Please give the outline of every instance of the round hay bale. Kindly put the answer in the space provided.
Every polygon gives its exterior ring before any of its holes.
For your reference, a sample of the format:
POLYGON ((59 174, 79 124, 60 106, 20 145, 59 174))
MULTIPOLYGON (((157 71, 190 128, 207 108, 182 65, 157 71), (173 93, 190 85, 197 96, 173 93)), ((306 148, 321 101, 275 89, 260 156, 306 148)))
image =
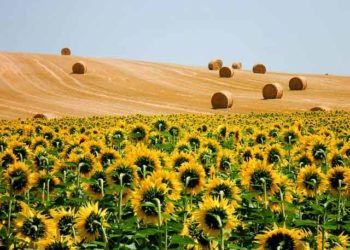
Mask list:
POLYGON ((291 78, 289 82, 289 86, 290 90, 302 90, 306 89, 307 85, 307 79, 305 77, 297 76, 299 77, 295 77, 291 78))
POLYGON ((283 94, 283 86, 278 83, 272 83, 270 84, 266 84, 263 88, 262 92, 264 99, 278 99, 282 98, 283 94))
POLYGON ((266 69, 265 65, 261 64, 257 64, 253 66, 253 73, 261 74, 265 74, 266 73, 266 69))
POLYGON ((208 64, 209 71, 210 70, 217 70, 221 69, 223 65, 223 61, 220 59, 215 59, 211 60, 208 64))
POLYGON ((68 48, 62 48, 61 51, 61 55, 71 55, 71 50, 68 48))
POLYGON ((219 71, 219 76, 223 78, 231 78, 233 75, 233 70, 231 68, 227 67, 222 67, 219 71))
POLYGON ((233 104, 233 97, 231 92, 227 91, 222 91, 214 93, 211 99, 212 108, 214 109, 227 108, 231 108, 233 104))
POLYGON ((331 110, 327 107, 323 106, 317 106, 312 108, 311 107, 310 111, 328 111, 331 110))
POLYGON ((232 63, 232 68, 238 70, 242 69, 242 63, 240 62, 234 62, 236 63, 232 63))
POLYGON ((77 61, 74 65, 73 63, 72 70, 74 74, 85 74, 87 71, 87 67, 85 63, 81 61, 78 62, 77 61))
POLYGON ((45 114, 39 113, 37 115, 36 113, 33 117, 33 119, 47 119, 47 116, 45 114))

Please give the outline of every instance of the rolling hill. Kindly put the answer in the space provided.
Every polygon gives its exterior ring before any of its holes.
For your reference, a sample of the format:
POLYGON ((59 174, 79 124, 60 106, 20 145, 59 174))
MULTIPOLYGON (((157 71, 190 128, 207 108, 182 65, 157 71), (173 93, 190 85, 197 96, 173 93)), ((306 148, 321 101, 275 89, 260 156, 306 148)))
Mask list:
POLYGON ((218 71, 210 71, 206 68, 205 61, 203 67, 197 67, 137 61, 97 58, 86 58, 69 56, 0 52, 0 119, 28 118, 37 113, 43 113, 50 117, 104 115, 118 114, 123 115, 133 114, 212 113, 243 113, 267 111, 272 112, 307 110, 315 106, 326 106, 332 109, 350 110, 350 77, 345 77, 330 75, 305 75, 308 79, 308 88, 304 91, 288 91, 288 80, 297 74, 275 73, 269 72, 265 75, 254 74, 249 71, 235 71, 234 77, 226 79, 218 78, 218 71), (231 109, 212 110, 210 101, 211 96, 215 91, 228 90, 232 92, 234 97, 234 103, 231 109), (278 82, 284 86, 284 97, 279 100, 263 100, 261 90, 265 83, 278 82), (88 73, 84 75, 76 75, 71 73, 72 64, 80 59, 87 63, 88 73))

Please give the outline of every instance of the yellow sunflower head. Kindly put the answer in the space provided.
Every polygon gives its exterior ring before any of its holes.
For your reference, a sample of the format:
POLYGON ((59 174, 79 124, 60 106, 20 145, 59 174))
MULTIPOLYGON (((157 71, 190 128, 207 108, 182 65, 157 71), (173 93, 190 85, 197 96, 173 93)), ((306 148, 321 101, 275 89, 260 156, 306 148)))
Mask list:
POLYGON ((196 163, 192 162, 188 162, 190 163, 184 163, 179 169, 179 178, 181 185, 182 183, 183 189, 187 192, 189 192, 195 195, 202 191, 203 187, 205 184, 205 173, 204 168, 196 163))
POLYGON ((340 166, 329 169, 327 174, 327 178, 329 185, 330 191, 331 189, 332 194, 336 195, 340 193, 344 195, 345 194, 349 194, 350 182, 350 169, 345 167, 341 167, 340 166))
POLYGON ((168 198, 175 201, 175 200, 179 200, 181 197, 181 191, 182 187, 181 184, 178 179, 178 173, 165 170, 159 170, 155 172, 149 177, 149 178, 155 181, 155 180, 159 180, 163 183, 165 183, 168 189, 168 198))
POLYGON ((240 173, 242 181, 242 185, 246 187, 248 190, 263 193, 266 186, 266 192, 271 195, 275 194, 278 190, 278 185, 280 182, 280 177, 277 171, 273 169, 272 165, 268 165, 267 163, 254 160, 252 160, 242 167, 241 173, 240 173))
POLYGON ((317 166, 311 165, 313 166, 307 166, 301 169, 300 170, 297 177, 298 188, 300 192, 304 195, 308 197, 313 197, 317 194, 321 194, 325 192, 326 191, 328 186, 328 182, 326 176, 322 173, 321 169, 316 167, 317 166))
POLYGON ((17 160, 16 156, 15 156, 11 150, 6 150, 0 154, 0 162, 1 162, 0 166, 5 169, 7 169, 10 164, 14 164, 17 160))
POLYGON ((233 156, 233 152, 229 150, 225 149, 219 152, 217 159, 217 164, 216 166, 218 171, 223 172, 228 172, 231 168, 231 167, 235 162, 233 156))
POLYGON ((144 146, 139 145, 133 149, 129 159, 136 167, 139 178, 143 179, 150 175, 151 173, 160 169, 161 169, 161 165, 159 157, 157 151, 151 150, 147 148, 144 146))
POLYGON ((158 213, 167 214, 171 214, 174 209, 174 205, 167 199, 168 195, 168 189, 167 184, 163 183, 161 179, 153 179, 149 177, 142 181, 141 181, 140 185, 133 193, 132 203, 133 209, 138 218, 147 224, 157 224, 161 223, 159 220, 158 213))
POLYGON ((56 225, 57 231, 58 236, 62 236, 66 237, 70 236, 74 236, 74 232, 73 230, 75 226, 75 219, 76 215, 75 214, 75 210, 70 208, 68 209, 61 207, 51 210, 50 210, 50 214, 54 221, 56 225))
POLYGON ((298 231, 300 230, 292 229, 288 229, 284 227, 278 227, 276 224, 273 229, 264 231, 263 233, 256 236, 257 244, 258 242, 259 246, 258 250, 273 249, 281 249, 306 250, 305 246, 301 240, 302 238, 302 234, 298 231))
POLYGON ((138 177, 137 170, 136 166, 130 163, 129 161, 125 160, 118 160, 117 162, 107 168, 106 173, 107 176, 107 180, 110 186, 117 185, 121 185, 128 188, 133 188, 138 182, 138 177))
POLYGON ((92 173, 88 183, 86 182, 83 183, 82 186, 85 190, 87 194, 91 197, 95 199, 99 199, 103 198, 104 195, 106 191, 105 191, 108 187, 107 176, 105 172, 101 169, 97 170, 96 170, 92 173))
POLYGON ((172 154, 171 157, 170 163, 172 168, 173 169, 177 171, 182 164, 189 162, 194 160, 193 155, 192 155, 188 153, 180 152, 176 152, 172 154))
POLYGON ((213 180, 209 181, 207 185, 206 186, 207 191, 207 195, 212 197, 229 200, 234 206, 235 207, 237 207, 239 202, 241 201, 240 192, 240 190, 233 181, 229 180, 225 180, 220 178, 214 178, 213 180))
POLYGON ((37 181, 38 176, 36 173, 32 173, 28 167, 27 165, 22 162, 17 162, 9 166, 8 168, 5 172, 4 175, 6 182, 7 185, 9 189, 10 190, 16 194, 22 194, 28 191, 37 181))
POLYGON ((52 239, 56 236, 56 226, 53 220, 48 218, 44 215, 29 208, 27 209, 23 209, 20 213, 15 222, 16 237, 28 243, 31 247, 35 246, 43 248, 47 246, 52 239))
POLYGON ((91 203, 79 208, 76 218, 76 227, 78 232, 78 236, 83 239, 89 242, 95 240, 101 236, 102 228, 103 227, 105 228, 109 226, 105 219, 107 212, 106 210, 99 209, 98 203, 91 203))
POLYGON ((219 200, 218 198, 205 197, 202 203, 199 204, 198 210, 193 213, 193 217, 198 223, 198 228, 202 230, 209 236, 219 236, 222 228, 227 232, 233 229, 237 224, 237 220, 233 215, 235 210, 232 204, 228 200, 224 199, 219 200))

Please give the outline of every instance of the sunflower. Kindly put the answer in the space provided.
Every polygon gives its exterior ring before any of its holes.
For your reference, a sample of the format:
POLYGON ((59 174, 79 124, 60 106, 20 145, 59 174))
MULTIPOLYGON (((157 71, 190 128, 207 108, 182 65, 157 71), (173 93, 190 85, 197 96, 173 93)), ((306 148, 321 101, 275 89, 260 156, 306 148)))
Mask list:
POLYGON ((282 135, 282 140, 287 144, 292 145, 296 144, 301 136, 301 135, 298 129, 294 128, 291 129, 282 131, 281 133, 282 135))
POLYGON ((200 148, 198 152, 198 158, 197 160, 206 170, 216 162, 216 157, 213 153, 212 155, 212 151, 208 149, 200 148))
POLYGON ((107 178, 107 180, 110 186, 117 185, 122 185, 125 187, 129 188, 133 188, 136 183, 138 183, 138 178, 137 169, 135 165, 129 163, 128 161, 124 160, 118 160, 117 162, 107 168, 106 172, 107 178))
POLYGON ((329 158, 330 159, 330 163, 331 167, 344 166, 345 164, 345 158, 338 150, 334 149, 332 150, 331 150, 329 158))
POLYGON ((272 166, 260 161, 252 160, 245 165, 241 170, 240 174, 242 181, 242 185, 246 187, 249 191, 257 191, 263 193, 266 185, 266 192, 270 195, 274 195, 278 190, 278 185, 280 182, 280 177, 278 173, 274 170, 272 166))
POLYGON ((221 148, 221 146, 216 140, 210 139, 204 139, 206 140, 202 140, 201 147, 209 150, 212 155, 216 155, 220 152, 221 148))
POLYGON ((315 161, 325 161, 329 152, 329 147, 327 141, 326 141, 322 138, 318 136, 315 136, 313 140, 311 142, 309 146, 308 150, 311 154, 313 157, 315 161))
POLYGON ((241 156, 244 162, 248 162, 248 161, 252 160, 254 155, 253 156, 253 151, 252 149, 248 147, 248 148, 245 149, 241 154, 241 156))
POLYGON ((281 202, 286 202, 291 204, 293 201, 293 183, 287 176, 283 175, 281 175, 280 179, 280 183, 278 183, 279 192, 277 192, 274 194, 274 198, 278 201, 276 202, 271 202, 269 206, 270 206, 271 210, 275 212, 280 212, 282 211, 282 207, 281 202))
POLYGON ((180 130, 177 126, 173 125, 171 125, 168 131, 169 131, 170 135, 174 137, 178 137, 180 134, 180 130))
POLYGON ((350 158, 350 141, 346 143, 345 143, 342 148, 342 153, 348 158, 350 158))
POLYGON ((32 247, 44 248, 48 245, 51 240, 55 237, 56 233, 56 227, 54 222, 52 219, 48 219, 45 215, 28 208, 21 211, 15 222, 16 237, 28 243, 32 247))
POLYGON ((44 138, 39 136, 40 137, 35 137, 32 141, 30 147, 32 150, 36 150, 36 148, 40 146, 40 147, 47 148, 49 144, 49 141, 48 140, 44 138))
MULTIPOLYGON (((345 250, 349 249, 350 245, 349 238, 348 236, 342 233, 339 235, 332 235, 327 232, 325 232, 324 235, 324 249, 337 250, 345 250)), ((316 235, 317 246, 317 250, 321 250, 323 249, 322 247, 323 237, 321 233, 320 233, 316 235)))
POLYGON ((91 176, 92 173, 96 170, 101 168, 97 161, 95 159, 93 155, 89 153, 82 154, 78 154, 72 153, 74 154, 71 154, 68 161, 71 162, 75 163, 76 166, 80 175, 87 178, 91 176))
POLYGON ((47 245, 45 248, 41 248, 44 250, 75 250, 77 249, 74 245, 72 241, 72 240, 65 238, 56 238, 58 239, 51 240, 47 245))
POLYGON ((157 119, 153 124, 153 128, 156 130, 161 132, 166 130, 168 129, 168 125, 166 121, 163 119, 157 119))
POLYGON ((32 157, 32 160, 36 169, 40 171, 41 170, 45 169, 46 170, 51 170, 56 160, 53 156, 49 155, 49 153, 43 147, 39 146, 40 147, 37 147, 32 157))
POLYGON ((191 244, 187 245, 187 249, 196 250, 210 250, 211 243, 207 236, 203 231, 198 228, 198 222, 194 221, 192 217, 184 222, 183 228, 180 235, 189 237, 195 241, 198 245, 195 245, 191 244))
POLYGON ((201 144, 201 140, 200 139, 201 137, 196 133, 190 133, 185 136, 185 141, 189 144, 190 148, 192 151, 196 151, 200 148, 201 144))
POLYGON ((265 151, 267 155, 266 161, 267 159, 268 164, 275 164, 282 163, 283 157, 283 153, 282 148, 277 144, 272 145, 274 146, 268 146, 265 150, 265 151))
POLYGON ((302 241, 302 234, 299 230, 293 229, 288 229, 285 227, 279 227, 275 224, 273 229, 264 231, 263 233, 256 236, 256 239, 259 246, 258 250, 263 250, 268 249, 275 250, 279 249, 290 250, 302 250, 306 249, 302 241))
POLYGON ((132 204, 134 212, 138 218, 147 224, 157 224, 161 223, 158 217, 158 212, 161 212, 163 214, 171 214, 174 210, 174 206, 172 202, 168 198, 167 200, 169 190, 168 189, 167 184, 163 183, 161 179, 152 179, 149 177, 142 181, 141 181, 140 185, 133 193, 132 204), (161 211, 158 211, 159 207, 161 211))
POLYGON ((130 156, 129 156, 130 161, 137 167, 137 171, 138 175, 142 180, 153 172, 159 170, 161 167, 160 160, 157 152, 149 149, 144 146, 138 146, 133 149, 133 150, 130 156))
POLYGON ((175 151, 179 153, 182 152, 187 154, 191 152, 191 148, 188 142, 184 140, 181 140, 176 144, 175 151))
POLYGON ((176 173, 164 170, 159 170, 155 172, 150 176, 150 179, 155 180, 161 180, 161 182, 166 184, 168 189, 168 198, 175 201, 180 199, 181 197, 181 184, 178 179, 178 173, 176 173))
POLYGON ((5 169, 7 169, 10 164, 14 164, 17 160, 15 155, 14 155, 12 151, 8 150, 5 150, 5 151, 1 153, 0 158, 0 166, 4 168, 5 169))
POLYGON ((96 157, 100 154, 103 147, 103 144, 101 142, 97 141, 87 141, 82 144, 83 149, 84 147, 85 152, 89 152, 90 153, 96 157))
POLYGON ((300 192, 306 196, 310 197, 314 197, 317 192, 317 194, 321 194, 323 193, 327 190, 328 184, 326 176, 322 173, 321 169, 316 167, 317 166, 311 165, 313 166, 307 166, 301 169, 298 174, 297 178, 298 188, 300 192))
POLYGON ((9 144, 9 148, 11 149, 13 154, 16 155, 16 159, 19 161, 23 161, 28 158, 30 153, 29 148, 23 143, 19 143, 21 142, 14 141, 9 144))
POLYGON ((330 191, 331 189, 332 194, 336 195, 340 192, 342 194, 348 194, 349 192, 350 183, 348 182, 350 179, 350 169, 345 167, 343 167, 337 166, 339 167, 335 167, 328 170, 327 177, 329 185, 330 191))
POLYGON ((100 237, 102 232, 104 227, 105 228, 109 226, 105 219, 107 214, 107 210, 99 209, 98 203, 91 203, 79 208, 76 218, 76 227, 78 231, 78 236, 87 241, 93 241, 100 237))
POLYGON ((235 207, 237 207, 239 202, 241 201, 240 192, 240 190, 233 181, 229 180, 226 180, 218 178, 213 178, 206 186, 206 190, 207 195, 212 197, 215 198, 226 199, 230 201, 234 206, 235 207))
POLYGON ((131 128, 129 136, 130 138, 131 139, 137 142, 146 141, 147 139, 147 134, 149 130, 149 128, 143 124, 140 123, 135 125, 131 128))
POLYGON ((232 157, 232 152, 226 149, 227 150, 221 150, 218 155, 217 159, 217 163, 216 165, 218 170, 222 172, 226 172, 230 170, 232 165, 234 162, 233 155, 232 157))
POLYGON ((205 172, 202 166, 197 164, 198 163, 191 162, 189 163, 184 163, 179 169, 179 178, 180 182, 182 185, 184 190, 193 194, 198 194, 202 189, 205 183, 205 172))
POLYGON ((312 165, 313 163, 313 158, 310 152, 306 152, 298 156, 297 161, 299 167, 303 167, 308 165, 312 165))
POLYGON ((10 165, 4 174, 5 179, 9 189, 16 194, 23 194, 29 190, 33 185, 33 184, 37 183, 37 179, 38 175, 34 173, 33 173, 29 170, 28 166, 21 162, 17 162, 17 163, 10 165))
POLYGON ((254 140, 255 144, 265 144, 268 139, 268 135, 264 132, 262 131, 258 131, 260 132, 256 132, 254 136, 254 140))
POLYGON ((114 130, 111 132, 111 136, 113 143, 115 143, 119 144, 126 139, 125 131, 122 129, 116 129, 118 130, 114 130))
POLYGON ((108 188, 107 176, 105 172, 101 169, 99 170, 95 170, 92 174, 90 178, 88 183, 83 183, 82 186, 85 190, 88 195, 96 199, 100 199, 103 198, 105 191, 106 188, 108 188))
POLYGON ((189 153, 180 152, 176 152, 171 155, 170 163, 172 168, 177 171, 182 164, 189 162, 194 160, 192 155, 188 154, 189 153))
POLYGON ((254 159, 261 161, 262 161, 266 160, 266 156, 262 149, 256 148, 253 151, 253 155, 254 159))
POLYGON ((226 125, 221 124, 221 125, 218 126, 216 130, 218 137, 221 139, 225 138, 227 134, 227 129, 226 125))
POLYGON ((101 152, 98 158, 99 162, 101 163, 104 168, 106 168, 112 164, 119 159, 120 159, 120 155, 119 154, 116 150, 112 149, 110 149, 105 147, 103 148, 102 148, 101 152))
POLYGON ((57 234, 58 236, 69 237, 74 237, 75 220, 76 214, 75 215, 75 210, 71 208, 67 209, 63 208, 64 207, 60 207, 55 209, 50 210, 50 214, 54 221, 56 225, 57 230, 57 234))
POLYGON ((205 197, 202 203, 199 204, 199 209, 193 213, 193 217, 198 223, 198 228, 204 231, 207 235, 212 236, 219 236, 221 229, 228 231, 232 230, 237 224, 237 220, 233 215, 235 210, 232 204, 228 200, 224 199, 219 200, 218 198, 205 197))

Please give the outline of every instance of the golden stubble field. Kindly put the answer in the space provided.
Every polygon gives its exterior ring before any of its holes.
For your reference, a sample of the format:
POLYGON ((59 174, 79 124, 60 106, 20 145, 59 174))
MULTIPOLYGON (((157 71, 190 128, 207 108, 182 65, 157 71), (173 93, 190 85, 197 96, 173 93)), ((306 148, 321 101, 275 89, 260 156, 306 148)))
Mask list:
POLYGON ((199 113, 206 114, 215 113, 224 114, 233 113, 297 111, 306 110, 316 106, 326 106, 332 109, 350 110, 350 77, 343 77, 331 75, 306 75, 308 79, 308 88, 303 91, 288 91, 288 82, 291 77, 300 74, 270 73, 267 65, 268 72, 264 75, 251 73, 250 67, 244 65, 246 70, 235 70, 233 78, 219 78, 217 71, 209 71, 204 62, 202 67, 187 66, 115 59, 85 58, 69 56, 16 53, 0 52, 0 119, 30 118, 37 113, 43 113, 50 117, 104 115, 116 114, 120 115, 141 114, 199 113), (211 109, 210 99, 213 93, 222 90, 227 90, 233 93, 234 100, 232 109, 216 110, 211 109), (272 82, 280 82, 284 89, 283 98, 278 100, 263 100, 261 90, 264 85, 272 82), (81 75, 72 74, 72 65, 82 59, 86 64, 88 69, 87 74, 81 75))

